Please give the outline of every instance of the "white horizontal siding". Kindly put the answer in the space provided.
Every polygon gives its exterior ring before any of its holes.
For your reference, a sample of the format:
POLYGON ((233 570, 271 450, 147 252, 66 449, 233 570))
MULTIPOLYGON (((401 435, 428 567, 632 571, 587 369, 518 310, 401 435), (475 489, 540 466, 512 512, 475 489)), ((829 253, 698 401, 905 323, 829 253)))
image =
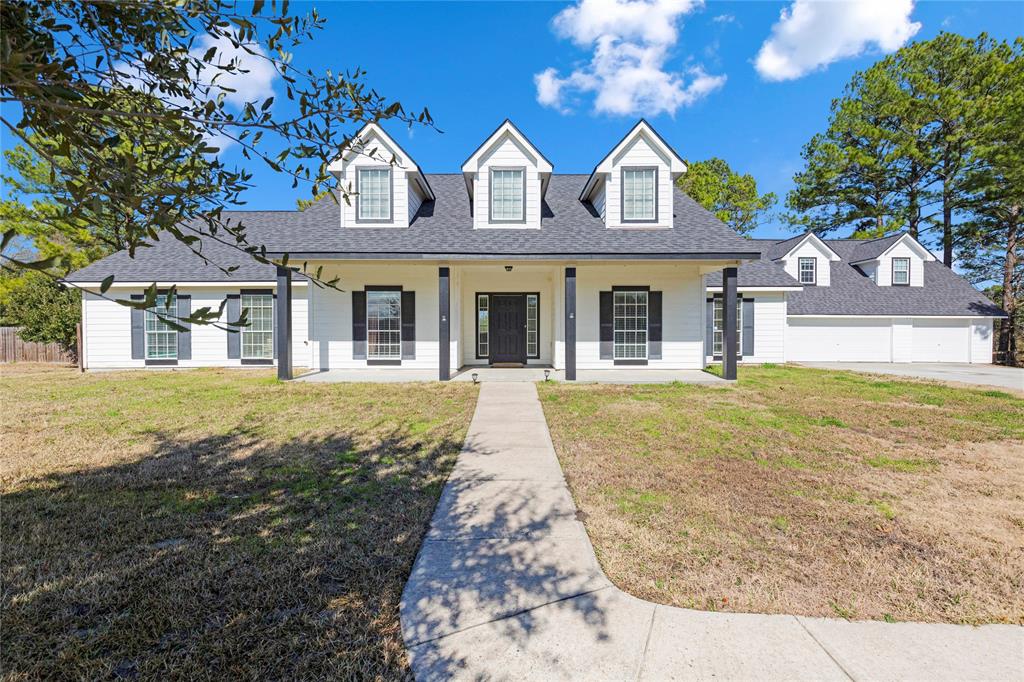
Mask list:
POLYGON ((920 287, 924 285, 923 268, 923 260, 914 249, 905 242, 901 242, 892 247, 890 251, 883 255, 878 262, 878 270, 876 283, 880 286, 890 286, 892 282, 892 258, 910 258, 910 286, 920 287))
POLYGON ((913 339, 913 320, 910 318, 892 318, 892 362, 913 362, 914 358, 913 339))
MULTIPOLYGON (((145 367, 145 360, 131 358, 131 309, 87 291, 83 297, 83 330, 86 352, 84 360, 88 369, 101 369, 145 367)), ((178 367, 200 367, 213 366, 222 367, 241 366, 240 360, 227 358, 227 330, 211 325, 191 325, 191 360, 179 360, 178 367)), ((308 333, 308 308, 306 287, 294 287, 293 292, 292 320, 293 366, 306 366, 309 360, 308 333)), ((218 308, 228 293, 239 294, 239 288, 217 288, 180 286, 178 291, 191 297, 192 311, 205 307, 218 308)), ((119 290, 116 296, 126 298, 133 294, 143 294, 141 290, 119 290)), ((226 311, 220 321, 227 322, 226 311)), ((274 289, 269 283, 266 288, 274 289)))
POLYGON ((475 179, 474 194, 474 225, 478 228, 496 227, 501 228, 516 227, 539 228, 541 221, 540 177, 537 166, 539 160, 522 146, 511 135, 507 134, 501 137, 481 159, 475 179), (499 223, 492 225, 490 221, 489 185, 491 168, 520 168, 524 168, 525 196, 525 224, 499 223))
POLYGON ((993 362, 993 352, 994 330, 993 320, 989 319, 983 319, 981 320, 973 320, 971 325, 970 354, 970 360, 973 363, 984 364, 989 364, 993 362))
POLYGON ((784 347, 785 342, 786 312, 787 306, 785 296, 782 292, 752 295, 748 294, 743 295, 743 299, 754 298, 754 356, 742 358, 744 362, 759 363, 780 363, 785 361, 784 347))
POLYGON ((606 226, 611 227, 673 227, 673 186, 669 160, 647 139, 646 135, 640 134, 613 159, 612 169, 606 181, 606 226), (621 218, 621 168, 634 166, 656 166, 658 179, 657 196, 658 206, 656 223, 624 223, 621 218))
POLYGON ((800 257, 816 257, 816 264, 817 286, 830 286, 830 262, 828 252, 823 249, 812 239, 808 239, 783 260, 783 267, 790 276, 799 281, 798 266, 800 257))
POLYGON ((354 194, 349 196, 349 201, 341 200, 341 226, 354 228, 365 227, 408 227, 411 217, 415 212, 411 207, 410 193, 413 191, 408 180, 407 174, 415 169, 413 162, 374 133, 368 137, 364 149, 366 154, 355 154, 345 161, 339 179, 341 188, 346 191, 350 190, 354 193, 358 191, 357 177, 359 168, 390 166, 392 173, 393 194, 392 213, 393 221, 381 223, 361 222, 357 220, 358 197, 354 194), (371 150, 375 151, 371 156, 367 155, 371 150), (395 163, 389 164, 393 156, 395 163))

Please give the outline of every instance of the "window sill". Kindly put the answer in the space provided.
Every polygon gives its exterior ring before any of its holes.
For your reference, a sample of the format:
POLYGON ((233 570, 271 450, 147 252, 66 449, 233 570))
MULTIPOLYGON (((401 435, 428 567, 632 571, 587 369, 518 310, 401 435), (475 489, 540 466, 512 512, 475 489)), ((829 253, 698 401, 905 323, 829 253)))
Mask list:
POLYGON ((178 365, 178 359, 145 359, 145 366, 174 366, 178 365))
POLYGON ((644 366, 648 364, 648 359, 614 359, 614 365, 619 366, 644 366))
POLYGON ((264 366, 273 364, 273 359, 251 359, 241 358, 241 365, 264 365, 264 366))
POLYGON ((401 359, 367 359, 367 366, 401 366, 401 359))

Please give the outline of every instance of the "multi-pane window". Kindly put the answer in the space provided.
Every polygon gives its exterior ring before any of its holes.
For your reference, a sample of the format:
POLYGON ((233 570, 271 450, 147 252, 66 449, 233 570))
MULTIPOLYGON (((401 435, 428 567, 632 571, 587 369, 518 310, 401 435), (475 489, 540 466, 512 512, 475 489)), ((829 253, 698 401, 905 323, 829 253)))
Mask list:
POLYGON ((366 291, 367 315, 367 359, 401 359, 401 292, 396 289, 386 291, 366 291))
POLYGON ((804 284, 816 284, 816 265, 817 259, 813 257, 799 257, 798 262, 799 283, 804 284))
MULTIPOLYGON (((720 358, 723 354, 724 338, 724 320, 723 297, 715 297, 713 304, 713 355, 720 358)), ((736 329, 737 347, 737 356, 742 355, 742 299, 738 298, 737 303, 736 329)))
POLYGON ((647 359, 648 307, 648 291, 613 291, 613 337, 614 341, 613 354, 614 359, 647 359))
POLYGON ((524 171, 520 169, 491 169, 491 176, 490 198, 491 204, 491 221, 524 221, 524 171))
POLYGON ((370 220, 387 221, 391 219, 391 168, 359 168, 358 173, 358 194, 357 198, 358 210, 358 219, 363 220, 370 220))
POLYGON ((487 294, 477 295, 477 356, 483 358, 489 357, 489 298, 487 294))
POLYGON ((644 169, 626 169, 622 170, 623 216, 623 221, 652 221, 656 219, 655 201, 656 189, 656 169, 652 168, 644 169))
POLYGON ((269 294, 241 294, 241 308, 246 317, 248 326, 241 328, 241 359, 268 360, 273 358, 273 296, 269 294))
POLYGON ((151 360, 173 360, 177 358, 177 332, 157 315, 162 315, 166 317, 176 315, 176 301, 174 296, 159 294, 156 299, 155 307, 148 309, 145 314, 145 358, 151 360))
POLYGON ((539 303, 537 294, 526 294, 527 319, 526 344, 528 357, 539 357, 539 346, 538 339, 539 329, 538 325, 539 303))
POLYGON ((892 283, 895 285, 908 285, 910 281, 910 258, 893 258, 892 263, 892 283))

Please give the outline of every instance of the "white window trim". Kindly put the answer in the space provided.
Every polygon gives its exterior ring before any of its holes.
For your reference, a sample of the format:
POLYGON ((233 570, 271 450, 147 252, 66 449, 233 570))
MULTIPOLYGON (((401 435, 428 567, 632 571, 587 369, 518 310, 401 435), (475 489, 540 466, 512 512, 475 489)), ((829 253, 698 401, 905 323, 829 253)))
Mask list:
MULTIPOLYGON (((613 289, 612 296, 612 331, 613 361, 646 361, 649 356, 649 319, 650 315, 649 300, 649 290, 643 289, 613 289), (644 338, 642 356, 634 356, 620 355, 620 349, 625 346, 635 347, 641 345, 636 343, 628 344, 619 344, 616 340, 615 336, 617 332, 640 332, 640 329, 632 330, 618 330, 616 326, 617 320, 630 319, 626 316, 620 317, 615 312, 616 305, 615 301, 618 294, 642 294, 644 299, 644 326, 643 330, 644 338)), ((639 319, 639 316, 633 316, 633 319, 639 319)))
POLYGON ((394 222, 394 183, 393 170, 391 166, 360 166, 355 168, 356 174, 356 202, 355 211, 357 223, 372 224, 386 224, 394 222), (361 180, 361 176, 364 171, 387 171, 386 175, 388 183, 388 218, 370 217, 362 217, 362 196, 360 192, 361 180))
POLYGON ((254 361, 272 361, 274 353, 274 331, 273 327, 274 317, 274 297, 272 293, 262 292, 264 293, 240 293, 240 310, 245 311, 247 307, 245 303, 247 297, 258 297, 270 299, 270 330, 255 330, 251 328, 252 322, 252 316, 247 316, 247 320, 248 326, 241 328, 240 332, 240 359, 254 361), (246 334, 270 334, 270 353, 266 356, 255 356, 246 354, 246 334))
POLYGON ((151 318, 157 324, 164 324, 156 315, 161 314, 168 316, 176 315, 177 297, 172 295, 170 306, 166 308, 167 294, 158 294, 155 307, 145 310, 143 323, 144 339, 144 360, 149 361, 178 361, 178 331, 172 328, 153 330, 148 329, 151 318), (151 340, 151 334, 171 335, 173 342, 171 346, 173 350, 173 355, 155 356, 150 356, 151 340), (161 313, 155 312, 160 309, 161 313))
POLYGON ((810 257, 802 256, 798 258, 797 266, 798 272, 798 280, 800 284, 809 285, 817 285, 817 257, 810 257), (806 262, 810 262, 812 266, 811 273, 812 277, 810 281, 804 281, 803 277, 804 271, 802 265, 806 262))
MULTIPOLYGON (((368 361, 401 361, 402 355, 402 290, 397 288, 366 289, 366 309, 365 313, 366 325, 366 356, 368 361), (397 329, 398 339, 396 344, 387 343, 382 345, 394 345, 397 350, 392 354, 386 354, 374 353, 370 338, 371 332, 382 333, 382 330, 370 330, 370 307, 372 294, 391 294, 397 294, 398 298, 397 329)), ((383 330, 383 333, 392 334, 395 330, 383 330)))
POLYGON ((892 257, 891 284, 894 286, 906 286, 910 285, 911 277, 911 257, 892 257), (906 276, 906 281, 900 282, 896 281, 897 268, 896 265, 897 261, 901 261, 906 263, 906 268, 905 272, 906 276))
POLYGON ((526 168, 522 166, 516 167, 493 166, 488 169, 489 174, 488 197, 488 218, 490 223, 497 224, 525 224, 526 220, 526 168), (494 197, 494 178, 495 172, 514 172, 519 174, 521 188, 521 209, 519 218, 495 218, 494 211, 495 206, 494 197))
POLYGON ((620 218, 622 223, 627 224, 642 224, 657 223, 659 214, 659 168, 656 166, 623 166, 620 171, 620 218), (627 172, 640 172, 653 171, 653 203, 652 207, 653 213, 652 217, 648 218, 629 218, 626 214, 626 187, 625 178, 627 172))

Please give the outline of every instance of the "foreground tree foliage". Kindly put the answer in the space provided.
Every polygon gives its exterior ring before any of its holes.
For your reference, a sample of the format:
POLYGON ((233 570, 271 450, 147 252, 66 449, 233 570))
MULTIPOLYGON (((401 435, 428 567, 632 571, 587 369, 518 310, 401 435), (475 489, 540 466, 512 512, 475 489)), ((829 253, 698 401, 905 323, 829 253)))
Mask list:
MULTIPOLYGON (((292 64, 292 48, 312 39, 325 23, 314 10, 302 16, 290 16, 287 2, 236 3, 225 0, 184 0, 174 3, 153 2, 13 1, 0 4, 0 99, 4 104, 0 125, 30 153, 45 161, 61 191, 50 196, 52 207, 42 225, 89 225, 108 244, 133 254, 161 239, 174 238, 188 245, 197 257, 209 262, 201 248, 202 240, 217 240, 260 262, 270 263, 264 245, 250 241, 244 223, 228 219, 223 210, 241 205, 252 175, 243 168, 230 166, 217 155, 223 145, 235 145, 245 159, 265 164, 315 196, 330 182, 327 163, 353 144, 350 133, 363 122, 397 119, 409 124, 433 125, 428 111, 410 112, 371 89, 362 70, 342 74, 305 72, 292 64), (285 98, 275 104, 275 95, 248 102, 240 97, 239 85, 256 69, 270 69, 283 86, 285 98)), ((28 262, 8 252, 16 233, 5 229, 1 261, 4 267, 53 271, 61 257, 55 255, 28 262)), ((220 318, 219 310, 195 311, 189 322, 202 325, 220 318)), ((126 305, 152 307, 157 293, 154 285, 143 302, 120 301, 126 305)), ((227 272, 237 267, 213 262, 227 272)), ((359 149, 363 154, 377 154, 376 149, 359 149)), ((54 236, 40 233, 41 242, 54 236)))
POLYGON ((777 199, 774 193, 759 194, 755 178, 749 174, 742 175, 732 170, 727 161, 714 157, 707 160, 687 164, 687 171, 679 181, 680 188, 696 201, 740 234, 748 234, 764 221, 777 199))
POLYGON ((27 342, 56 343, 68 354, 77 357, 77 324, 80 320, 81 310, 81 295, 79 291, 65 286, 40 272, 28 272, 19 277, 0 279, 0 318, 4 323, 18 326, 18 336, 27 342))
MULTIPOLYGON (((795 187, 785 199, 790 224, 822 234, 848 231, 857 236, 882 236, 904 228, 927 245, 940 248, 947 267, 959 260, 976 283, 998 282, 998 302, 1014 320, 1023 294, 1021 220, 1024 165, 1024 77, 1024 38, 1011 43, 995 41, 983 34, 974 40, 945 32, 933 40, 912 44, 885 58, 853 78, 842 96, 833 102, 828 130, 813 137, 803 149, 804 169, 794 176, 795 187)), ((1007 362, 1015 362, 1015 331, 1020 324, 1002 324, 998 346, 1007 362)))

